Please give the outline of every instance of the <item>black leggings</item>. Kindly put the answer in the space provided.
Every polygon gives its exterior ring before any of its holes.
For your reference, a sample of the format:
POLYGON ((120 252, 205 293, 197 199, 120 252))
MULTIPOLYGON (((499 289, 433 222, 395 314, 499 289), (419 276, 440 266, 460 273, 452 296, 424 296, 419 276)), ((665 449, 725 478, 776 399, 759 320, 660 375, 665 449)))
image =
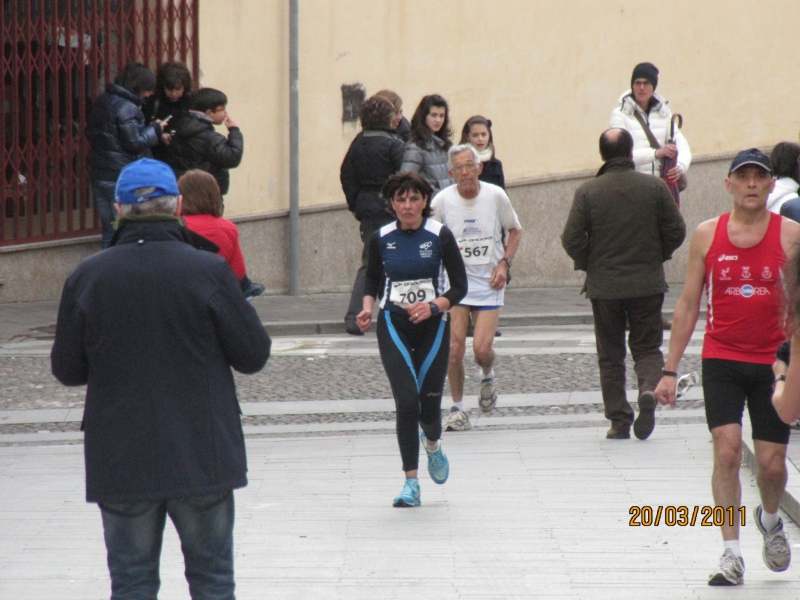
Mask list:
POLYGON ((438 440, 441 436, 441 406, 442 394, 448 367, 450 334, 449 322, 437 315, 414 325, 406 315, 381 310, 378 319, 377 333, 378 345, 382 362, 391 386, 396 406, 396 430, 404 471, 417 470, 419 461, 419 425, 429 440, 438 440))

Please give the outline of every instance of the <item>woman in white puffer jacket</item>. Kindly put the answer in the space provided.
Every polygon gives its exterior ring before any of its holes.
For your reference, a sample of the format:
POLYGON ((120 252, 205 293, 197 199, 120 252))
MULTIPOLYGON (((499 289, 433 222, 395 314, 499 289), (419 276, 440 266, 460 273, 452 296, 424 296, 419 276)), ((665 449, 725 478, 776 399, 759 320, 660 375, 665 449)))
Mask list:
POLYGON ((773 212, 794 218, 780 209, 787 201, 797 199, 800 186, 800 169, 798 163, 800 156, 800 145, 790 142, 781 142, 776 144, 771 153, 770 158, 773 168, 773 176, 776 180, 774 190, 769 196, 767 202, 767 209, 773 212))
POLYGON ((661 157, 677 158, 677 166, 670 171, 670 176, 675 179, 688 170, 692 157, 688 143, 679 129, 675 129, 675 144, 667 144, 672 114, 665 99, 654 93, 658 83, 658 69, 650 63, 641 63, 634 68, 631 80, 631 89, 621 95, 618 106, 612 111, 610 127, 625 129, 630 132, 634 140, 633 156, 636 170, 644 173, 660 176, 661 157), (650 128, 661 148, 657 150, 653 149, 643 128, 635 116, 635 112, 639 113, 650 128))

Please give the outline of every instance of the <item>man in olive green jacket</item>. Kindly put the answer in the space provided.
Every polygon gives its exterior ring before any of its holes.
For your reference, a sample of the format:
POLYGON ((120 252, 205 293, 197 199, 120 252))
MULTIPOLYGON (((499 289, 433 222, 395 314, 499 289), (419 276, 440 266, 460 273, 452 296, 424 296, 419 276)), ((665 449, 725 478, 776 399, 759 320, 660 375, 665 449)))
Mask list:
POLYGON ((663 339, 661 308, 667 287, 663 264, 682 243, 686 232, 685 223, 667 186, 660 178, 635 171, 632 159, 633 139, 625 129, 610 129, 600 136, 600 153, 605 162, 595 178, 578 187, 562 237, 562 245, 574 262, 576 270, 587 271, 583 291, 592 302, 601 385, 606 417, 613 423, 606 437, 610 439, 630 439, 631 424, 638 439, 645 439, 654 431, 656 402, 653 392, 662 375, 664 360, 660 349, 663 339), (626 321, 630 327, 629 343, 639 387, 639 415, 634 423, 632 405, 627 401, 625 374, 625 337, 626 321))

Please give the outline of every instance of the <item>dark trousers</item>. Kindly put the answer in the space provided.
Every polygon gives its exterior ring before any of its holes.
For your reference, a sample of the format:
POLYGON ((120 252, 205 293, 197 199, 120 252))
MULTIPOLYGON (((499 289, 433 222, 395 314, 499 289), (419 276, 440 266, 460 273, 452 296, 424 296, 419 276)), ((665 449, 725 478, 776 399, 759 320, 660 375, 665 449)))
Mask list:
POLYGON ((101 242, 103 250, 109 246, 114 233, 114 223, 116 219, 115 196, 116 182, 93 180, 91 184, 94 196, 95 204, 100 214, 101 230, 101 242))
POLYGON ((373 233, 381 227, 393 221, 391 216, 387 214, 377 218, 370 218, 364 217, 360 222, 360 234, 363 245, 362 254, 362 264, 357 273, 352 292, 349 307, 345 317, 345 323, 351 323, 355 328, 355 318, 362 311, 367 264, 368 264, 368 250, 369 240, 373 233))
POLYGON ((396 422, 397 436, 404 472, 418 469, 420 445, 419 432, 420 426, 430 441, 440 440, 442 430, 441 415, 442 393, 448 368, 450 332, 449 323, 441 316, 434 316, 419 323, 411 323, 408 316, 381 310, 378 318, 377 337, 381 360, 390 383, 396 406, 396 422))
POLYGON ((598 361, 605 414, 616 430, 628 430, 633 422, 633 410, 626 397, 625 339, 626 321, 629 325, 628 345, 633 358, 639 393, 654 390, 660 380, 664 364, 663 355, 660 348, 663 342, 662 309, 664 294, 658 294, 644 297, 618 299, 592 299, 598 361))

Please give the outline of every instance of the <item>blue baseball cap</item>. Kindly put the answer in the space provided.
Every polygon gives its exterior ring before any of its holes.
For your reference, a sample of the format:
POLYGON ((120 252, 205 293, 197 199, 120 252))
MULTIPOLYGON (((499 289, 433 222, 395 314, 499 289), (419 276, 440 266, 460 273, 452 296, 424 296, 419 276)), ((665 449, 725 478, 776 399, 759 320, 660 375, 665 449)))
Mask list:
POLYGON ((171 168, 167 164, 157 160, 144 158, 129 164, 123 168, 117 181, 115 194, 116 202, 120 204, 136 204, 148 201, 152 198, 163 196, 179 196, 180 194, 175 176, 171 168))
POLYGON ((733 160, 730 166, 729 175, 741 167, 747 165, 755 165, 771 173, 773 172, 773 167, 768 156, 756 148, 752 148, 738 153, 733 160))

